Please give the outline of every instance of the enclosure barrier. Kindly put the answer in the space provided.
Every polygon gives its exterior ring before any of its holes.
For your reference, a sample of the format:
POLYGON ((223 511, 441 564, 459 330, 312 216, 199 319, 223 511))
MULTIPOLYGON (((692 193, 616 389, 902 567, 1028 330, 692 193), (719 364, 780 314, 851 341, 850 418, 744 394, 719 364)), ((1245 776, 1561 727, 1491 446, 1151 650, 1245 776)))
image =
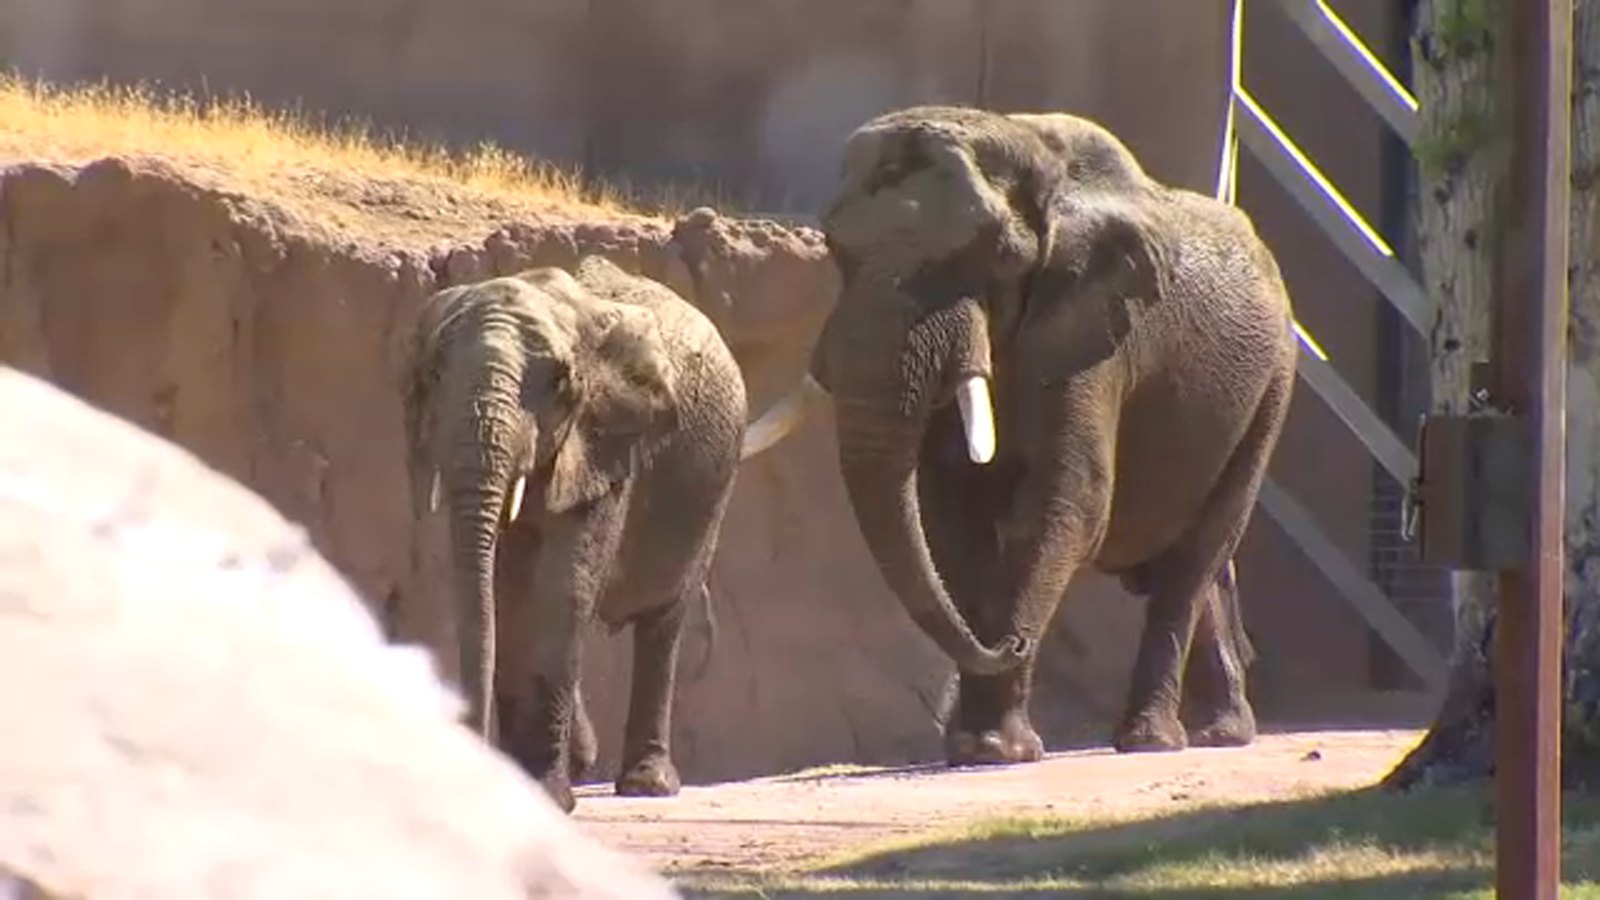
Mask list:
MULTIPOLYGON (((1242 145, 1285 190, 1337 248, 1415 331, 1426 337, 1433 321, 1433 304, 1393 250, 1247 90, 1242 83, 1244 0, 1234 0, 1232 9, 1229 101, 1225 118, 1216 197, 1236 205, 1239 150, 1242 145)), ((1430 688, 1441 688, 1447 677, 1447 660, 1377 585, 1353 564, 1317 523, 1312 514, 1269 476, 1262 486, 1258 502, 1371 627, 1430 688)), ((1418 103, 1346 24, 1323 0, 1271 0, 1311 41, 1321 54, 1409 147, 1415 143, 1418 131, 1418 103)), ((1294 326, 1300 343, 1298 375, 1350 430, 1390 476, 1401 485, 1409 485, 1418 470, 1415 454, 1345 381, 1314 337, 1297 321, 1294 326)))
MULTIPOLYGON (((1223 128, 1221 159, 1215 193, 1218 199, 1236 206, 1238 154, 1242 145, 1306 213, 1316 226, 1417 333, 1426 337, 1432 325, 1434 304, 1384 239, 1249 92, 1242 82, 1244 0, 1233 0, 1230 33, 1230 90, 1223 128)), ((1447 659, 1318 524, 1314 515, 1269 475, 1262 486, 1257 501, 1366 623, 1430 689, 1442 689, 1448 674, 1447 659)), ((1324 0, 1267 0, 1299 28, 1334 69, 1410 148, 1419 132, 1418 103, 1324 0)), ((1300 346, 1297 374, 1351 431, 1386 473, 1400 486, 1410 485, 1418 469, 1416 454, 1348 384, 1311 333, 1298 320, 1293 324, 1300 346)), ((760 214, 795 224, 820 227, 816 217, 777 213, 760 214)))

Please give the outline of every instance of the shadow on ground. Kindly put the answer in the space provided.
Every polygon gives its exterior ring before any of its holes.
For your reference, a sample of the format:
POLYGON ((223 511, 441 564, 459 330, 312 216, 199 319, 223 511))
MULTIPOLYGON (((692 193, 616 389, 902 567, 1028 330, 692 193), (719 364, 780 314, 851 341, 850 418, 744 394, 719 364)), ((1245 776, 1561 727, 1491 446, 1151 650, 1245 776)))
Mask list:
MULTIPOLYGON (((902 898, 919 897, 1023 897, 1298 898, 1491 896, 1494 806, 1486 789, 1438 789, 1393 796, 1373 788, 1295 801, 1194 809, 1159 817, 1111 823, 1054 819, 1004 820, 983 824, 960 833, 894 846, 795 872, 769 873, 684 872, 676 879, 686 896, 902 898)), ((1564 810, 1564 897, 1600 897, 1600 797, 1569 797, 1564 810)))
MULTIPOLYGON (((762 776, 754 781, 776 784, 826 781, 832 779, 892 779, 954 771, 942 758, 934 761, 908 763, 901 765, 887 765, 843 763, 819 765, 780 775, 762 776)), ((1428 723, 1407 721, 1358 722, 1313 720, 1305 723, 1262 723, 1259 728, 1259 735, 1302 735, 1308 732, 1364 734, 1383 729, 1426 729, 1428 723)), ((1108 735, 1096 730, 1085 730, 1047 743, 1047 752, 1051 755, 1087 751, 1111 751, 1108 735)), ((610 780, 592 774, 584 783, 609 791, 610 780)), ((1592 783, 1600 792, 1600 777, 1592 783)))

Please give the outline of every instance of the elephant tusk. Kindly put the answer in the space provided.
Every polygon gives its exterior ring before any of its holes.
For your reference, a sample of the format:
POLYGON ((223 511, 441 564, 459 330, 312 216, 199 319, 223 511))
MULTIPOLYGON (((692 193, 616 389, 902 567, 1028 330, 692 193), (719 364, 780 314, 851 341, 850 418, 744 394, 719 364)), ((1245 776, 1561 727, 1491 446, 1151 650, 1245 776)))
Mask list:
POLYGON ((514 522, 520 513, 526 486, 526 476, 520 475, 512 482, 507 509, 507 522, 514 522))
POLYGON ((787 437, 803 420, 811 402, 827 395, 826 391, 808 372, 798 386, 783 397, 756 421, 747 426, 741 450, 741 461, 766 451, 787 437))
POLYGON ((996 448, 996 439, 991 402, 987 380, 981 376, 973 376, 962 382, 956 392, 959 409, 965 432, 970 458, 974 463, 987 464, 993 459, 996 448))
POLYGON ((441 489, 441 479, 439 471, 436 469, 431 472, 429 491, 427 501, 428 512, 431 514, 437 511, 439 505, 441 489))

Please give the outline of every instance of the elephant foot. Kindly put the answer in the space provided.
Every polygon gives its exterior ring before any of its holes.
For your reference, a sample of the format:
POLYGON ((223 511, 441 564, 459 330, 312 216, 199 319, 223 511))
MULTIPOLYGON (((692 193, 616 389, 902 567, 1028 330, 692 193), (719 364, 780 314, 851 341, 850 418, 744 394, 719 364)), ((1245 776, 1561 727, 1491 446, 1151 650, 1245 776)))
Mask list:
POLYGON ((1257 733, 1257 726, 1253 711, 1247 700, 1241 698, 1218 710, 1208 712, 1195 727, 1189 729, 1189 742, 1193 747, 1242 747, 1253 743, 1257 733))
POLYGON ((576 799, 571 787, 571 783, 566 777, 560 778, 548 778, 541 781, 543 788, 552 801, 565 813, 571 814, 576 807, 576 799))
POLYGON ((616 782, 616 794, 620 796, 641 797, 668 797, 677 795, 681 787, 680 777, 674 765, 665 753, 648 755, 639 762, 627 767, 616 782))
POLYGON ((1120 753, 1167 752, 1181 750, 1188 746, 1187 733, 1178 718, 1170 712, 1145 711, 1128 718, 1118 728, 1113 739, 1113 747, 1120 753))
POLYGON ((540 783, 551 800, 569 814, 575 806, 575 798, 572 791, 573 773, 581 765, 575 752, 569 752, 568 759, 561 761, 552 760, 550 751, 541 751, 537 745, 530 748, 531 741, 513 741, 501 749, 522 771, 529 778, 540 783))
POLYGON ((947 760, 951 766, 995 765, 1038 762, 1043 756, 1043 742, 1025 717, 1017 712, 1004 716, 1000 728, 978 732, 958 729, 952 724, 946 740, 947 760))

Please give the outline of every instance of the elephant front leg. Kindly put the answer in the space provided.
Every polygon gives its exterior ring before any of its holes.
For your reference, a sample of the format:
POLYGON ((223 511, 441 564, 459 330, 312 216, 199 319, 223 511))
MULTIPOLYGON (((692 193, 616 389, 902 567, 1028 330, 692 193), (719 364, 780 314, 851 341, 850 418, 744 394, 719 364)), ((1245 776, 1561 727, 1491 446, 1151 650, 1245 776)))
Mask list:
POLYGON ((1256 736, 1256 721, 1246 693, 1245 673, 1253 654, 1243 623, 1232 565, 1220 572, 1210 591, 1198 624, 1183 680, 1181 713, 1192 746, 1236 747, 1251 744, 1256 736))
MULTIPOLYGON (((1023 663, 1010 672, 988 676, 962 673, 952 723, 946 734, 947 755, 952 764, 986 764, 1032 762, 1042 759, 1044 746, 1028 715, 1031 688, 1041 637, 1072 575, 1087 557, 1103 525, 1103 505, 1090 488, 1079 495, 1087 498, 1087 506, 1063 511, 1043 511, 1044 502, 1026 502, 1000 520, 1002 553, 996 573, 1000 576, 972 611, 974 632, 987 641, 1004 632, 1025 635, 1032 646, 1023 663)), ((1026 480, 1021 492, 1025 496, 1050 496, 1031 492, 1039 487, 1026 480)))
POLYGON ((685 616, 686 601, 675 597, 668 603, 640 614, 633 621, 633 671, 624 742, 621 772, 615 784, 616 793, 623 796, 673 797, 680 791, 680 777, 670 756, 671 713, 678 653, 685 616))
MULTIPOLYGON (((955 411, 946 409, 936 414, 920 456, 918 489, 924 532, 941 579, 956 605, 981 639, 993 643, 1011 626, 1010 608, 1001 609, 995 588, 1000 584, 999 507, 996 500, 1016 477, 1014 469, 1003 464, 980 468, 969 463, 963 433, 955 411)), ((1021 667, 1000 676, 958 675, 956 701, 945 724, 944 738, 947 760, 952 765, 979 765, 1037 761, 1042 757, 1043 744, 1027 717, 1027 697, 1033 671, 1032 656, 1021 667)))
MULTIPOLYGON (((1028 706, 1038 643, 1034 651, 1014 670, 998 675, 958 674, 956 701, 944 730, 946 760, 953 766, 1035 762, 1043 757, 1043 743, 1030 721, 1028 706)), ((952 593, 980 639, 992 641, 1013 627, 1012 609, 993 589, 999 579, 1000 565, 992 518, 972 518, 990 531, 988 543, 969 544, 965 552, 957 550, 938 558, 952 593)))
POLYGON ((1031 724, 1028 712, 1028 699, 1036 658, 1032 656, 1011 672, 998 676, 961 675, 958 684, 958 697, 945 737, 946 756, 951 765, 985 765, 1036 762, 1043 757, 1043 741, 1031 724))
POLYGON ((583 714, 577 710, 576 679, 555 667, 557 671, 531 678, 531 685, 518 692, 507 691, 499 701, 506 752, 528 775, 541 783, 549 797, 566 812, 572 812, 576 803, 572 788, 575 765, 571 747, 574 718, 583 714))
POLYGON ((507 752, 531 777, 539 781, 553 801, 568 813, 576 806, 571 783, 586 766, 584 742, 593 747, 593 737, 579 693, 581 627, 591 616, 597 594, 614 555, 615 538, 604 514, 605 500, 587 515, 572 521, 560 521, 545 530, 531 580, 501 604, 502 644, 500 724, 507 752))

